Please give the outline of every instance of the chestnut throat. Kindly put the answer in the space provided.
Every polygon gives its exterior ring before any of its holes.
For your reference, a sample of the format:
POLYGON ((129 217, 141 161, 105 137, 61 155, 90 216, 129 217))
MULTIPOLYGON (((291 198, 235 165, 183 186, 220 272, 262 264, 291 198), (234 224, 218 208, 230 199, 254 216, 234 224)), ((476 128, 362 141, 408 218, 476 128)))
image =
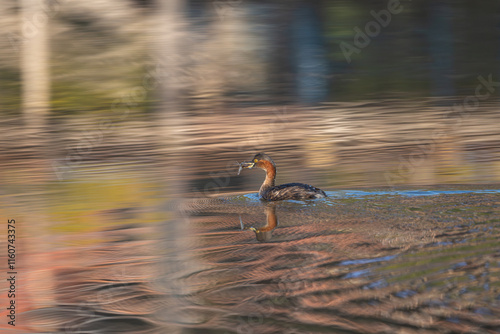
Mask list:
POLYGON ((266 172, 266 177, 259 191, 259 195, 263 196, 262 195, 271 188, 275 186, 276 168, 273 164, 267 161, 264 161, 263 163, 262 170, 263 168, 266 172))

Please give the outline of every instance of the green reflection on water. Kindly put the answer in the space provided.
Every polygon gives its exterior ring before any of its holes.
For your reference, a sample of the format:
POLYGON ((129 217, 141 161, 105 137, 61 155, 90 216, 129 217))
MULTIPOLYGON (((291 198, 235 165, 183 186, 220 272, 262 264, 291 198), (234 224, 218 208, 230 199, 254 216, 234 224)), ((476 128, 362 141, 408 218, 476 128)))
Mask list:
POLYGON ((80 178, 65 182, 56 183, 52 185, 47 208, 48 213, 54 223, 50 228, 55 232, 84 232, 99 229, 103 227, 124 224, 139 224, 159 222, 166 218, 166 213, 151 209, 161 203, 160 192, 156 183, 125 175, 90 180, 80 178))

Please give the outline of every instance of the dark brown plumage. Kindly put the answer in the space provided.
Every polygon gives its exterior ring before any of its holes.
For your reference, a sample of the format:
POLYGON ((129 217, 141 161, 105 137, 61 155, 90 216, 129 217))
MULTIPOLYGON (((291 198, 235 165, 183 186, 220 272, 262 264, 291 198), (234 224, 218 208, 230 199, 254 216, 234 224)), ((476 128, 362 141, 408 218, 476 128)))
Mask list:
POLYGON ((276 166, 272 159, 267 155, 263 153, 260 153, 255 155, 251 162, 244 162, 240 164, 241 167, 250 169, 257 167, 266 171, 266 177, 259 191, 259 198, 269 201, 285 200, 290 199, 298 200, 322 198, 326 197, 325 192, 318 188, 302 183, 289 183, 275 186, 276 170, 276 166))

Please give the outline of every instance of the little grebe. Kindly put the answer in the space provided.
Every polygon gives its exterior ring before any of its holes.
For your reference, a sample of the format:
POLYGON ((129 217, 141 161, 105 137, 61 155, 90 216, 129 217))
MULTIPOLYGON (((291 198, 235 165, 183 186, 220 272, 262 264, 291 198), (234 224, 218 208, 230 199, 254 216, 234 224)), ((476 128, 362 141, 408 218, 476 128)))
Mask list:
POLYGON ((267 155, 263 153, 257 153, 250 162, 244 162, 240 163, 240 169, 243 168, 251 169, 257 167, 266 171, 266 177, 259 191, 259 197, 265 200, 272 201, 292 199, 297 200, 322 198, 326 197, 325 192, 315 187, 301 183, 289 183, 275 186, 276 166, 272 159, 267 155))

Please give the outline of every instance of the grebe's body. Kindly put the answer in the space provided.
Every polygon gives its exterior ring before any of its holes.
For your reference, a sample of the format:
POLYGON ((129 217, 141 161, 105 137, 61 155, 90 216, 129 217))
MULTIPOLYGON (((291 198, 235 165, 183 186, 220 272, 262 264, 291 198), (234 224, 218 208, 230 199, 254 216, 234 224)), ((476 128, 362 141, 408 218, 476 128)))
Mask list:
POLYGON ((276 170, 276 166, 272 159, 267 155, 263 153, 256 154, 251 162, 244 162, 240 164, 241 167, 250 169, 257 167, 266 171, 266 177, 259 191, 259 197, 264 200, 270 201, 274 201, 292 199, 297 200, 322 198, 326 197, 325 192, 313 186, 301 183, 289 183, 275 186, 276 170))

